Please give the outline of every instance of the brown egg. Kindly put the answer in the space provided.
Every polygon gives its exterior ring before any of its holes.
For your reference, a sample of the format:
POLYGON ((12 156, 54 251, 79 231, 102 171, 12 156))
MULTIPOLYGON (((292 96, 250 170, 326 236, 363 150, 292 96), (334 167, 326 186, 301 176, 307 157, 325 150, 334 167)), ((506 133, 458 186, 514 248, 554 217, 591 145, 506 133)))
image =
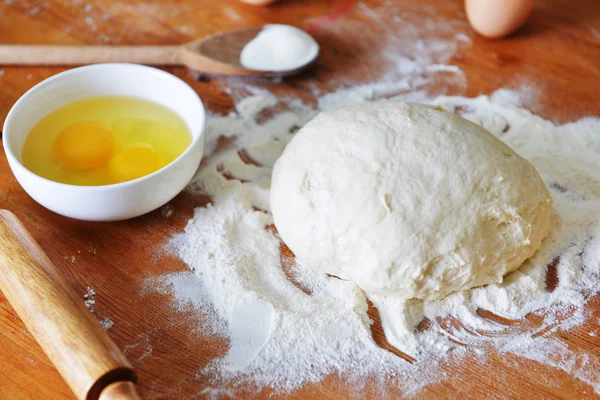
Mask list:
POLYGON ((239 0, 242 2, 248 4, 259 6, 263 6, 268 5, 275 2, 277 0, 239 0))
POLYGON ((475 31, 481 35, 488 38, 498 38, 506 36, 514 32, 523 25, 531 13, 534 7, 535 0, 465 0, 465 7, 468 20, 475 31))

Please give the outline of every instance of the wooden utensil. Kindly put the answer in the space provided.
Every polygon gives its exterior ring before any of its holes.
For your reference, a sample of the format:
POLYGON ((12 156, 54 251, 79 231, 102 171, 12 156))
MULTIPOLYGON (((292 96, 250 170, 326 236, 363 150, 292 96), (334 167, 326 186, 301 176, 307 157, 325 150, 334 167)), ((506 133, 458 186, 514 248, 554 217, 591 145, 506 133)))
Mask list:
POLYGON ((136 375, 131 365, 77 296, 61 277, 53 264, 15 215, 5 210, 0 210, 0 289, 63 377, 78 399, 83 400, 139 400, 135 387, 136 375))
POLYGON ((277 0, 240 0, 241 2, 252 5, 259 6, 265 6, 273 3, 277 0))
POLYGON ((257 71, 244 68, 240 63, 240 54, 245 45, 258 35, 263 27, 255 27, 226 32, 214 35, 182 45, 136 46, 72 46, 64 45, 60 46, 50 45, 0 45, 0 65, 79 65, 96 63, 119 62, 125 62, 152 65, 183 65, 197 71, 222 75, 255 76, 285 76, 297 73, 305 69, 316 60, 312 60, 302 67, 291 70, 279 71, 257 71))

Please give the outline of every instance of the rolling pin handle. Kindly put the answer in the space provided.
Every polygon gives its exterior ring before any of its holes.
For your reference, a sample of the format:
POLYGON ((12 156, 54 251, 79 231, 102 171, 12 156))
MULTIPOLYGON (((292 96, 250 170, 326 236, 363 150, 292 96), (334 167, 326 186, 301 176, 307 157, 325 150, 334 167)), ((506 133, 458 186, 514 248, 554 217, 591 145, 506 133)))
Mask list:
POLYGON ((136 375, 130 363, 108 336, 74 291, 60 275, 58 270, 15 215, 5 210, 0 210, 0 289, 79 400, 139 400, 133 383, 136 379, 136 375))
POLYGON ((102 391, 100 395, 99 400, 141 400, 136 391, 134 383, 126 381, 122 381, 113 383, 108 386, 102 391))

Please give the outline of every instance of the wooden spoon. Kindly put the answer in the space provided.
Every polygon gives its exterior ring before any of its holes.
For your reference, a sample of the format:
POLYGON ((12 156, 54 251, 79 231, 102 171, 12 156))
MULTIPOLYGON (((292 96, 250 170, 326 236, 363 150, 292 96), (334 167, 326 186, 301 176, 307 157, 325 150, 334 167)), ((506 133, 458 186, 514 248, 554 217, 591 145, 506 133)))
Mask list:
POLYGON ((257 36, 263 27, 242 29, 213 35, 182 45, 134 46, 106 46, 32 45, 0 45, 0 65, 80 65, 96 63, 123 62, 153 65, 183 65, 197 71, 222 75, 257 76, 285 76, 295 74, 305 69, 315 61, 317 57, 300 67, 292 70, 278 71, 257 71, 244 68, 240 63, 240 54, 245 45, 257 36))
POLYGON ((82 301, 60 276, 50 260, 14 214, 5 210, 0 210, 0 289, 79 400, 139 400, 135 387, 136 375, 131 365, 117 347, 109 338, 82 301))
POLYGON ((259 6, 264 6, 269 5, 275 2, 277 0, 240 0, 241 2, 252 5, 259 6))

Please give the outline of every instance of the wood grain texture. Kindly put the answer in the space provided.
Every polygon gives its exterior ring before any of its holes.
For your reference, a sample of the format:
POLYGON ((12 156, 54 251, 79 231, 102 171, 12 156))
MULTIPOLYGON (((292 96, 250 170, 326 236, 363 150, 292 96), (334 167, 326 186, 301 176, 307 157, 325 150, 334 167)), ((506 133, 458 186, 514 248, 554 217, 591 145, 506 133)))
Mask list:
POLYGON ((83 65, 94 63, 135 63, 151 65, 180 65, 179 53, 182 46, 111 46, 107 45, 89 46, 61 45, 0 45, 0 65, 10 65, 23 66, 27 65, 40 66, 56 65, 61 66, 83 65))
POLYGON ((183 66, 200 73, 208 73, 220 75, 249 76, 265 77, 293 75, 309 67, 315 60, 295 69, 280 71, 255 71, 244 68, 240 63, 240 55, 245 45, 257 36, 263 27, 241 29, 210 35, 201 39, 180 45, 19 45, 0 45, 0 66, 76 66, 97 63, 135 63, 156 66, 183 66))
MULTIPOLYGON (((27 196, 14 180, 2 152, 0 156, 0 208, 10 209, 20 218, 69 283, 82 296, 89 285, 97 291, 95 313, 99 320, 109 316, 115 323, 108 333, 138 371, 140 393, 144 399, 186 399, 207 397, 203 390, 210 385, 208 378, 198 373, 213 359, 227 352, 227 340, 198 334, 196 328, 203 321, 193 312, 174 312, 168 295, 154 292, 142 295, 145 278, 187 269, 185 265, 161 250, 171 236, 182 231, 194 208, 206 204, 209 199, 184 192, 167 206, 173 213, 160 210, 130 221, 101 224, 68 220, 44 209, 27 196)), ((255 7, 232 0, 217 1, 183 0, 22 0, 0 2, 0 42, 20 44, 85 44, 178 45, 216 32, 276 22, 318 28, 312 32, 321 45, 321 57, 312 69, 282 82, 252 81, 273 91, 310 101, 313 90, 329 91, 344 85, 378 79, 386 71, 381 58, 391 37, 402 42, 402 36, 389 25, 368 19, 363 9, 394 3, 405 20, 465 21, 461 0, 388 1, 368 0, 359 3, 332 23, 327 18, 348 1, 283 0, 269 7, 255 7), (367 24, 369 29, 340 29, 343 21, 367 24)), ((544 117, 557 122, 572 121, 588 115, 600 115, 600 5, 597 0, 540 0, 530 20, 516 35, 500 41, 487 41, 464 28, 472 43, 458 50, 449 62, 464 71, 464 81, 441 79, 429 89, 435 92, 474 96, 501 88, 531 88, 532 99, 524 105, 544 117)), ((465 360, 447 372, 447 377, 420 390, 416 398, 597 398, 591 387, 559 370, 511 355, 491 352, 486 359, 465 360)), ((71 393, 7 302, 0 295, 0 399, 73 399, 71 393)), ((0 82, 0 120, 4 119, 10 107, 29 87, 65 68, 31 68, 5 67, 0 82)), ((199 93, 210 111, 227 113, 234 101, 223 89, 234 81, 191 73, 183 68, 166 69, 185 80, 199 93)), ((600 299, 594 298, 586 307, 589 322, 573 330, 551 333, 574 352, 600 358, 600 338, 591 335, 600 316, 600 299)), ((340 399, 352 396, 377 398, 379 392, 369 387, 356 394, 334 375, 320 383, 308 385, 290 396, 296 399, 317 398, 340 399)), ((374 324, 373 333, 380 346, 386 345, 380 325, 374 324)), ((260 398, 284 398, 265 389, 254 395, 260 398)), ((391 398, 402 395, 391 391, 391 398)))
MULTIPOLYGON (((6 210, 0 210, 0 289, 60 373, 79 400, 97 400, 105 387, 115 382, 137 380, 131 365, 118 348, 107 336, 95 319, 58 272, 50 260, 14 214, 6 210)), ((115 388, 103 396, 104 400, 126 399, 125 394, 118 394, 115 388)), ((132 388, 128 385, 115 387, 132 388)), ((130 395, 129 399, 134 400, 136 397, 130 395)))

